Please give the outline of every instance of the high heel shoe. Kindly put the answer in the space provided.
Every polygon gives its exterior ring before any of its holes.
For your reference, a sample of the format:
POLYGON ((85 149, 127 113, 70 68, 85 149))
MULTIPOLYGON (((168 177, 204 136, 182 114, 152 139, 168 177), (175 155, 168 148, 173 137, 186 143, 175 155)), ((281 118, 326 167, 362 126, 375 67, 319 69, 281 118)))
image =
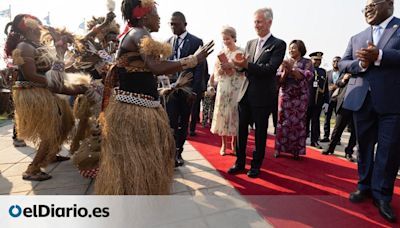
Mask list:
POLYGON ((220 151, 220 155, 222 156, 226 155, 225 148, 221 148, 220 151))
POLYGON ((274 157, 277 158, 280 156, 280 152, 276 151, 274 154, 274 157))

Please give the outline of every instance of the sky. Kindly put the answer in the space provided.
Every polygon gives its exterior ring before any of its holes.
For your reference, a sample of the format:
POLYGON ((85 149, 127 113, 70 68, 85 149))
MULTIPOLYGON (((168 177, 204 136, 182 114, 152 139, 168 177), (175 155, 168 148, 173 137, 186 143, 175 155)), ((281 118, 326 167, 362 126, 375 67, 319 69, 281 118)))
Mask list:
MULTIPOLYGON (((258 8, 271 7, 274 15, 271 31, 273 35, 289 43, 292 39, 300 39, 304 41, 307 49, 307 54, 316 51, 322 51, 324 55, 322 66, 329 70, 333 56, 342 56, 351 36, 363 30, 368 26, 365 21, 361 9, 366 5, 366 0, 234 0, 203 0, 199 1, 187 0, 158 0, 158 12, 161 18, 161 30, 157 33, 153 33, 153 37, 162 41, 170 37, 172 33, 168 23, 174 11, 180 11, 185 14, 187 22, 187 31, 206 41, 215 40, 215 52, 208 58, 211 71, 216 58, 216 53, 222 49, 221 29, 225 25, 233 26, 237 31, 237 45, 244 48, 248 40, 257 38, 253 25, 253 14, 258 8)), ((84 32, 78 27, 84 20, 88 20, 93 16, 103 16, 107 13, 106 0, 0 0, 0 11, 6 9, 11 5, 12 17, 20 13, 29 13, 43 20, 49 13, 51 25, 55 27, 65 27, 76 34, 84 32)), ((5 36, 2 31, 9 19, 0 17, 0 45, 4 42, 5 36)), ((120 10, 121 0, 116 0, 116 9, 117 21, 124 27, 120 10)), ((394 15, 400 17, 400 0, 394 0, 395 8, 394 15)), ((0 69, 3 63, 0 59, 0 69)))

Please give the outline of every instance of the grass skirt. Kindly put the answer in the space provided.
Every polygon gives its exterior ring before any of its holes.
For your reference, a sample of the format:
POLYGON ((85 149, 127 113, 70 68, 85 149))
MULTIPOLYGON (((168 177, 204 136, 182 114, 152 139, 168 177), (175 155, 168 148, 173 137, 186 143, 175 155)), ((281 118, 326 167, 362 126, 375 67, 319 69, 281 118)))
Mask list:
POLYGON ((162 195, 169 194, 172 183, 173 177, 175 146, 174 140, 166 112, 162 107, 156 108, 147 108, 131 104, 121 103, 111 98, 108 106, 104 114, 102 133, 102 148, 100 160, 100 168, 95 185, 95 193, 101 195, 162 195))
POLYGON ((41 142, 45 142, 48 147, 46 158, 41 167, 45 167, 54 157, 60 150, 62 145, 67 138, 69 133, 74 125, 74 121, 71 109, 66 99, 61 98, 44 88, 32 88, 30 89, 13 89, 13 96, 15 108, 15 116, 18 138, 30 141, 32 141, 37 148, 41 142))

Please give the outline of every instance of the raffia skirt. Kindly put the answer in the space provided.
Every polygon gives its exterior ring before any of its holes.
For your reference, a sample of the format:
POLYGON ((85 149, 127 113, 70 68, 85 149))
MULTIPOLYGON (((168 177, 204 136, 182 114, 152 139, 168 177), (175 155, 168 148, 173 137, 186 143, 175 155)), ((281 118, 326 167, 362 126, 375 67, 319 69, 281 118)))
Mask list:
POLYGON ((74 123, 72 112, 67 100, 62 98, 55 94, 44 88, 35 88, 23 89, 15 88, 13 91, 13 97, 15 108, 15 116, 18 138, 30 141, 34 143, 36 147, 39 147, 42 142, 47 144, 47 151, 46 158, 41 165, 41 167, 45 167, 54 157, 60 150, 62 145, 67 138, 69 133, 73 127, 74 123))
POLYGON ((102 121, 102 147, 99 172, 96 178, 95 187, 96 194, 103 195, 165 195, 170 193, 173 177, 175 149, 175 143, 166 112, 162 107, 156 108, 148 108, 119 102, 112 98, 105 112, 102 121))

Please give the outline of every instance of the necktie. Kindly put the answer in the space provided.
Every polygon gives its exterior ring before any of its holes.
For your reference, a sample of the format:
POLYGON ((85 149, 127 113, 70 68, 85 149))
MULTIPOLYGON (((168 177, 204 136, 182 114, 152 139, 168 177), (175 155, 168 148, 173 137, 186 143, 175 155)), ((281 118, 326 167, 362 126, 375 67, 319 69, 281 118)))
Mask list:
POLYGON ((179 50, 180 42, 180 37, 178 36, 175 41, 174 48, 174 57, 175 59, 179 59, 178 50, 179 50))
POLYGON ((373 29, 373 42, 376 47, 377 45, 378 44, 383 32, 383 28, 380 26, 374 26, 373 29))
POLYGON ((260 56, 264 41, 265 40, 259 39, 256 50, 254 58, 255 60, 258 59, 259 55, 260 56))

